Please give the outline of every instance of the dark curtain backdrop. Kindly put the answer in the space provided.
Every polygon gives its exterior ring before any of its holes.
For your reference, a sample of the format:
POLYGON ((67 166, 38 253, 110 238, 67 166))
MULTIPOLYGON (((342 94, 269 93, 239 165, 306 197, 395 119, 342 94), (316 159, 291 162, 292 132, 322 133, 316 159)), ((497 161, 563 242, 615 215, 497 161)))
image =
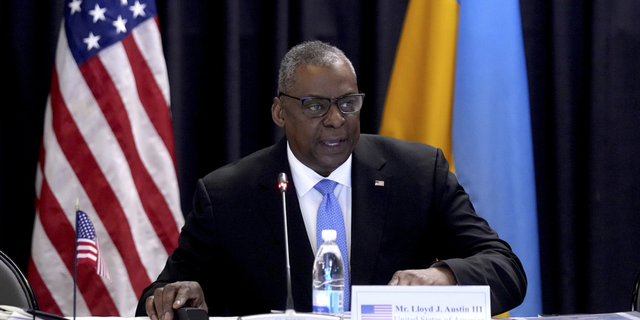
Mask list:
MULTIPOLYGON (((537 184, 544 313, 608 312, 629 310, 632 282, 640 267, 640 70, 640 0, 520 0, 529 82, 537 184)), ((191 0, 175 1, 157 0, 170 81, 172 108, 182 205, 185 214, 191 209, 191 199, 196 180, 210 171, 272 143, 283 134, 271 122, 269 110, 276 90, 276 75, 279 61, 289 47, 303 40, 319 39, 337 45, 351 58, 358 73, 360 89, 367 94, 361 117, 363 132, 376 133, 379 126, 388 82, 408 0, 260 1, 238 0, 217 1, 191 0)), ((0 41, 2 45, 0 127, 0 249, 10 256, 26 271, 29 255, 34 209, 34 179, 42 132, 44 109, 49 89, 55 49, 64 1, 60 0, 0 0, 0 41)))

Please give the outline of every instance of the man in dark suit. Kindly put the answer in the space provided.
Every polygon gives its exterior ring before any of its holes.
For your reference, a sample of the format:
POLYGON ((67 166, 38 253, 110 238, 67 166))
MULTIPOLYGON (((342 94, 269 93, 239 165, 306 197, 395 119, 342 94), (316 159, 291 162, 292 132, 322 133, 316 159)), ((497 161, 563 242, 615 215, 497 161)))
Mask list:
POLYGON ((522 302, 526 291, 526 277, 520 262, 506 242, 502 241, 483 219, 476 215, 467 195, 450 171, 441 151, 431 146, 372 135, 360 135, 359 113, 364 96, 358 90, 355 72, 350 62, 339 49, 320 42, 306 42, 291 49, 282 61, 279 77, 279 95, 273 99, 272 116, 274 122, 285 130, 285 138, 273 146, 266 148, 211 173, 198 182, 193 211, 189 215, 180 236, 179 247, 172 253, 160 277, 142 294, 136 315, 148 314, 152 320, 171 320, 174 310, 184 305, 206 309, 210 315, 247 315, 286 309, 286 270, 282 200, 277 185, 278 174, 284 172, 290 177, 287 202, 293 297, 297 311, 311 311, 312 266, 316 247, 316 212, 323 196, 312 187, 319 181, 327 179, 339 182, 334 192, 342 211, 348 247, 350 285, 490 285, 492 314, 508 311, 522 302))

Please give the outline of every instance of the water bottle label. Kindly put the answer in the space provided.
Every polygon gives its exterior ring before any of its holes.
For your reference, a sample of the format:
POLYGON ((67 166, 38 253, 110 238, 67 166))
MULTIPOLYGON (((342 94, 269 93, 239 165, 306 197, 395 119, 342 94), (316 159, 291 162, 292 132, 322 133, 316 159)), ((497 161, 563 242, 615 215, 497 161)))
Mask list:
POLYGON ((344 293, 341 289, 340 291, 334 290, 313 290, 313 312, 326 313, 343 313, 344 309, 343 304, 343 295, 344 293))

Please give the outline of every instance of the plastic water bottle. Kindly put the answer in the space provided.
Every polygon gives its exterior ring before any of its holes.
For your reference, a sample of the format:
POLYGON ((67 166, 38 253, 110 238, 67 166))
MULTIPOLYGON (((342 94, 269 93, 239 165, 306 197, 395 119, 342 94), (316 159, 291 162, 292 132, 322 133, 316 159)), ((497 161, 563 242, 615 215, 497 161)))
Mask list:
POLYGON ((313 312, 324 313, 343 313, 344 309, 343 303, 344 291, 344 268, 343 259, 336 241, 336 230, 322 230, 322 236, 323 242, 319 248, 315 259, 313 271, 313 312))

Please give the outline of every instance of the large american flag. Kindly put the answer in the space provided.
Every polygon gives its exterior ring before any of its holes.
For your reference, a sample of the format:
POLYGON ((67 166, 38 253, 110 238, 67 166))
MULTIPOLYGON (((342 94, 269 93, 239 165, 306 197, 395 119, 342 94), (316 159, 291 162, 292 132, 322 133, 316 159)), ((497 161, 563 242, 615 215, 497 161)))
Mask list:
POLYGON ((74 226, 76 198, 89 215, 101 242, 100 247, 111 276, 111 282, 97 275, 94 268, 78 268, 77 316, 133 316, 138 299, 144 289, 160 273, 169 254, 176 246, 180 228, 185 222, 180 208, 172 127, 170 119, 168 78, 163 54, 155 3, 151 0, 67 0, 64 4, 64 17, 59 36, 50 92, 46 107, 43 138, 37 171, 36 188, 36 214, 28 275, 42 311, 68 316, 73 315, 74 226))

